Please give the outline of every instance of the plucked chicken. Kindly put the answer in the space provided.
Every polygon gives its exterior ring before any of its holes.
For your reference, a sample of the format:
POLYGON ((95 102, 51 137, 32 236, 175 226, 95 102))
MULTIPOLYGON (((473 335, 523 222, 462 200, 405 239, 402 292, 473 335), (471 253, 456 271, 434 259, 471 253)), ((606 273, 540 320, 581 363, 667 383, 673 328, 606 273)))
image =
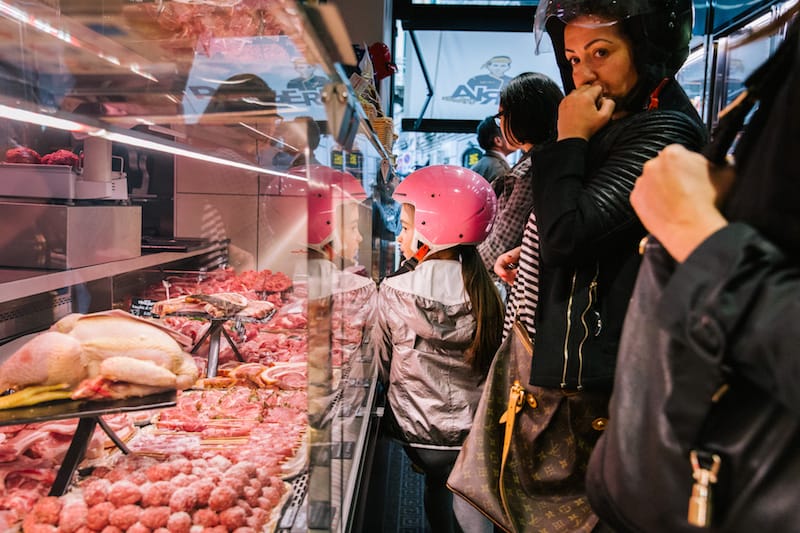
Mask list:
POLYGON ((30 386, 66 384, 73 390, 71 397, 75 399, 103 399, 141 396, 169 390, 190 388, 198 378, 199 372, 194 360, 182 347, 190 345, 189 339, 164 327, 121 311, 109 311, 95 314, 71 314, 55 323, 49 330, 35 337, 10 356, 0 367, 0 390, 12 389, 18 391, 30 386))

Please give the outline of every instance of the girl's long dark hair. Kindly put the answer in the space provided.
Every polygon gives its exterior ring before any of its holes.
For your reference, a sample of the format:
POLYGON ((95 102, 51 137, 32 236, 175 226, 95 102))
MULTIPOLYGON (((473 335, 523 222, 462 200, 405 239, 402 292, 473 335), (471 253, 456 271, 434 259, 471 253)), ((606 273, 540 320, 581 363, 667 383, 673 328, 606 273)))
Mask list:
POLYGON ((474 340, 465 353, 467 361, 475 371, 483 375, 487 373, 496 352, 502 340, 504 313, 504 308, 497 289, 479 254, 475 245, 459 245, 457 249, 462 265, 462 275, 466 291, 472 306, 472 310, 477 324, 474 340))

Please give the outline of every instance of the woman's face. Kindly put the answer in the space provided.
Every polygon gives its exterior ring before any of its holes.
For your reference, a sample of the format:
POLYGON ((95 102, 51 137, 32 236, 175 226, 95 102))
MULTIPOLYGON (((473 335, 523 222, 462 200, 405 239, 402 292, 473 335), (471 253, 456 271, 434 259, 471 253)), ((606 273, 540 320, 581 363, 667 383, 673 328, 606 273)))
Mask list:
POLYGON ((341 207, 342 219, 341 256, 354 261, 358 253, 360 244, 364 240, 359 230, 359 205, 354 202, 345 204, 341 207))
POLYGON ((412 250, 414 234, 414 207, 410 204, 403 204, 402 206, 400 219, 401 227, 401 231, 397 238, 397 241, 400 246, 400 250, 405 260, 408 259, 414 255, 414 251, 412 250))
POLYGON ((638 81, 638 75, 634 65, 632 45, 628 38, 620 31, 619 24, 591 16, 581 16, 567 23, 564 31, 565 51, 566 58, 572 66, 572 78, 576 87, 587 85, 600 85, 603 90, 602 96, 618 102, 632 90, 638 81))

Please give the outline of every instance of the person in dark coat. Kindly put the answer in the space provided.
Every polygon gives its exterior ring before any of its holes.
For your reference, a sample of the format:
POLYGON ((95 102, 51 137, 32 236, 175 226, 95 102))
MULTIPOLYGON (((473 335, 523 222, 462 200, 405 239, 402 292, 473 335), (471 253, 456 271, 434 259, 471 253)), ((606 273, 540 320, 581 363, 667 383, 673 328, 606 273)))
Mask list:
POLYGON ((500 255, 494 271, 512 286, 506 313, 506 334, 516 319, 526 328, 536 347, 525 389, 534 395, 555 398, 557 405, 540 405, 541 411, 565 410, 571 414, 562 421, 571 434, 587 434, 584 429, 572 426, 580 410, 598 422, 593 434, 578 442, 568 440, 558 452, 563 470, 539 488, 543 496, 530 504, 531 521, 548 517, 555 529, 557 521, 569 525, 568 530, 586 532, 602 526, 588 505, 584 478, 590 452, 604 427, 623 321, 639 264, 638 243, 646 233, 629 203, 629 194, 646 161, 656 156, 663 147, 674 142, 699 151, 708 134, 692 103, 673 76, 688 56, 692 24, 692 0, 668 2, 652 0, 544 0, 538 5, 534 29, 539 38, 545 30, 550 36, 566 94, 559 107, 557 142, 544 146, 534 157, 533 209, 526 226, 521 247, 500 255))

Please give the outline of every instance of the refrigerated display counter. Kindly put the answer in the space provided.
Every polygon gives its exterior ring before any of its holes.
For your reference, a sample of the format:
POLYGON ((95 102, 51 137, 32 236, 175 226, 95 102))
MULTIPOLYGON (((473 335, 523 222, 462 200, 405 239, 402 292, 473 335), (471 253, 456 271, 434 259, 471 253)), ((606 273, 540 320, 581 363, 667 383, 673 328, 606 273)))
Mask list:
MULTIPOLYGON (((280 531, 349 531, 356 526, 375 433, 376 370, 367 335, 374 284, 370 194, 377 177, 391 171, 391 153, 376 135, 348 78, 357 64, 344 27, 333 6, 308 6, 288 0, 242 0, 237 2, 20 0, 0 3, 0 155, 0 212, 5 214, 0 245, 0 364, 65 316, 118 311, 168 327, 190 339, 200 379, 168 402, 82 414, 79 405, 74 419, 57 403, 4 428, 0 466, 7 473, 0 500, 0 526, 11 528, 64 521, 89 526, 126 524, 129 528, 192 524, 231 530, 238 527, 280 531), (310 195, 331 185, 322 178, 327 167, 352 175, 364 187, 366 199, 359 206, 357 249, 323 256, 309 242, 310 195), (205 304, 224 294, 241 304, 234 313, 198 315, 153 310, 200 295, 205 304), (35 445, 21 446, 23 430, 29 441, 55 442, 49 455, 35 445), (268 311, 242 318, 255 303, 268 311), (118 434, 121 446, 113 446, 102 433, 118 434), (83 450, 67 451, 76 434, 83 450), (205 497, 188 496, 188 487, 207 492, 205 497), (50 490, 63 462, 58 491, 50 490)), ((334 234, 344 234, 342 217, 333 216, 334 234)))

